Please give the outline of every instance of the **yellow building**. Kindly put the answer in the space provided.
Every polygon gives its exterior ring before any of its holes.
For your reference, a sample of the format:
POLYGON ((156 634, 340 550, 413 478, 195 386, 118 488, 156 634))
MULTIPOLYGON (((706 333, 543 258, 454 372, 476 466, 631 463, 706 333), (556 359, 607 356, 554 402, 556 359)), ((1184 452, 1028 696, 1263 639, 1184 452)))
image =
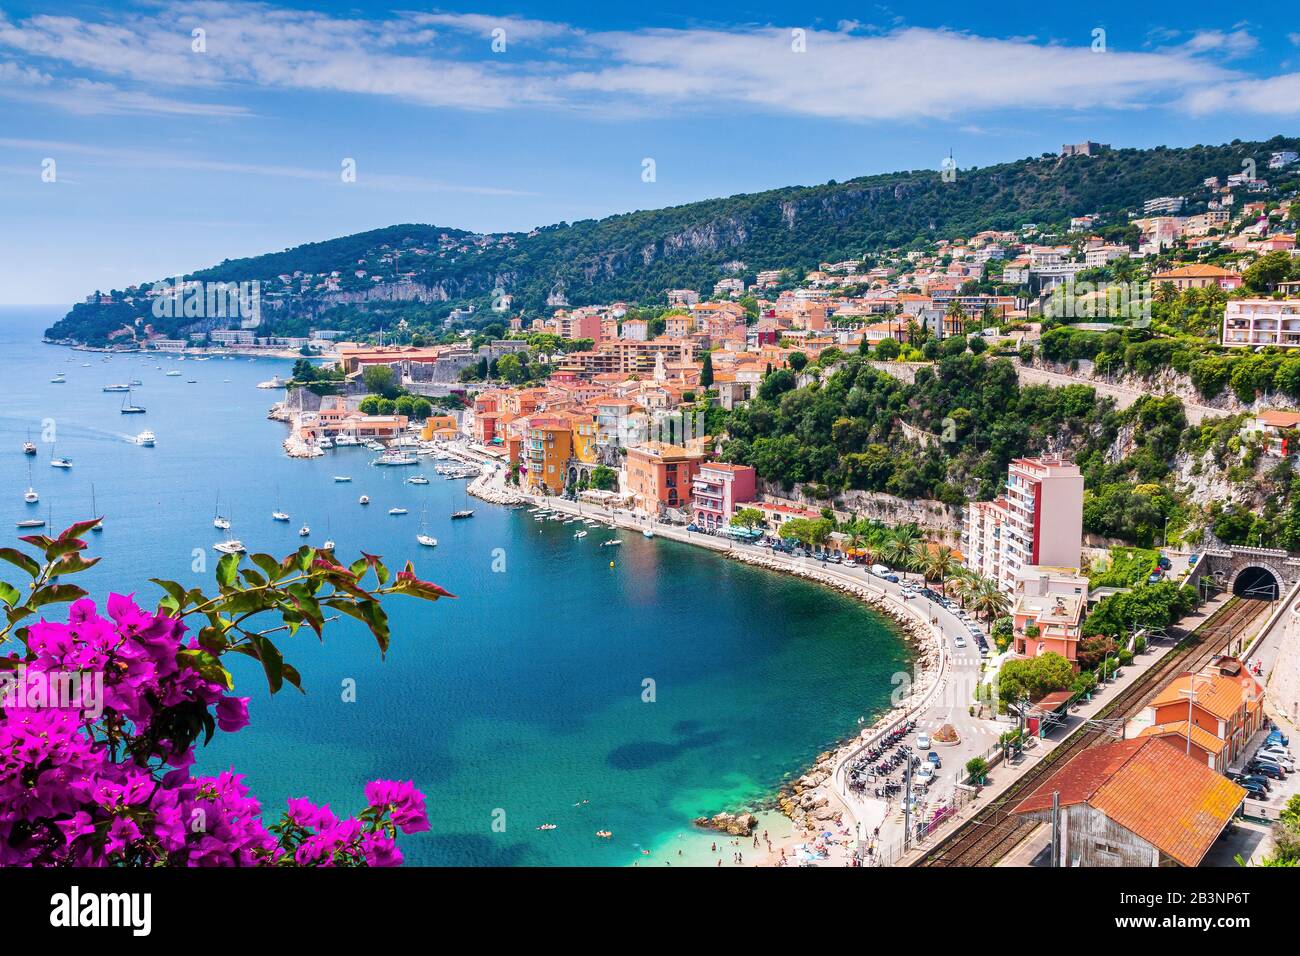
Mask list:
POLYGON ((563 494, 566 481, 566 464, 573 455, 574 431, 571 422, 566 418, 554 416, 536 416, 529 421, 523 448, 523 465, 526 469, 526 482, 530 490, 541 491, 551 494, 563 494))
POLYGON ((597 460, 597 451, 596 446, 598 429, 594 416, 589 414, 575 414, 571 416, 572 429, 573 457, 580 462, 587 464, 594 464, 597 460))
POLYGON ((458 432, 457 423, 455 417, 450 415, 431 415, 426 419, 421 434, 421 441, 431 441, 435 439, 449 440, 455 437, 458 432))

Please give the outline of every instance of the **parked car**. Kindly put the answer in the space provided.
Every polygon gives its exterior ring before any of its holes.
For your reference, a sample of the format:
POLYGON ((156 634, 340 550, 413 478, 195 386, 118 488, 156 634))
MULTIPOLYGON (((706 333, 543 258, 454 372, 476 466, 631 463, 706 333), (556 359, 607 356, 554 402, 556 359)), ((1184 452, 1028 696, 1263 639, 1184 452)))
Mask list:
POLYGON ((1269 733, 1265 741, 1265 745, 1280 744, 1284 746, 1289 746, 1289 739, 1279 730, 1275 729, 1269 733))
POLYGON ((899 583, 899 577, 892 573, 888 573, 882 576, 883 580, 892 583, 899 583))
POLYGON ((1263 760, 1271 760, 1275 762, 1288 772, 1294 772, 1295 768, 1295 763, 1293 758, 1284 751, 1267 749, 1261 749, 1255 753, 1256 759, 1263 760))
POLYGON ((1160 569, 1167 571, 1172 568, 1172 563, 1166 555, 1160 554, 1157 560, 1157 564, 1160 569))
POLYGON ((959 634, 955 636, 954 641, 955 646, 959 648, 964 648, 967 646, 967 642, 962 635, 959 634))
POLYGON ((928 751, 931 745, 930 736, 926 733, 922 732, 917 734, 915 745, 916 749, 928 751))
POLYGON ((1264 801, 1268 801, 1268 793, 1266 789, 1259 784, 1256 780, 1249 778, 1245 778, 1237 781, 1239 785, 1247 791, 1247 795, 1257 800, 1264 801))
POLYGON ((1271 783, 1269 779, 1263 775, 1253 774, 1238 774, 1234 777, 1239 781, 1253 781, 1263 787, 1264 791, 1271 791, 1271 783))
POLYGON ((890 569, 884 565, 878 564, 873 564, 870 569, 870 573, 877 576, 883 577, 889 573, 890 569))
POLYGON ((936 770, 942 767, 941 759, 936 751, 931 751, 926 755, 926 760, 933 765, 936 770))
POLYGON ((927 784, 933 781, 935 777, 934 768, 928 764, 923 764, 914 772, 913 777, 914 782, 921 784, 927 784))
POLYGON ((1266 776, 1278 780, 1285 780, 1285 772, 1278 764, 1258 760, 1254 760, 1247 763, 1245 768, 1248 773, 1266 776))

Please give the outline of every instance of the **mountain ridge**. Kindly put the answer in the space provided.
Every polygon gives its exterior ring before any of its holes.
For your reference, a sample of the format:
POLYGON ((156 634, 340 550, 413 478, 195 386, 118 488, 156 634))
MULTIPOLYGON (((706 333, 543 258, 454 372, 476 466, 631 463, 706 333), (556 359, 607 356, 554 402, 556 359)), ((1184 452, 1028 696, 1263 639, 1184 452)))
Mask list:
MULTIPOLYGON (((456 307, 488 305, 501 292, 513 297, 512 309, 535 313, 558 304, 580 305, 619 300, 645 302, 671 288, 711 289, 716 280, 732 275, 750 278, 757 269, 801 268, 990 229, 1014 229, 1031 222, 1052 225, 1086 213, 1100 213, 1113 231, 1123 229, 1122 213, 1155 196, 1183 194, 1198 189, 1205 178, 1239 172, 1248 159, 1264 170, 1270 151, 1300 148, 1300 139, 1278 136, 1268 140, 1205 146, 1107 149, 1098 155, 1065 157, 1049 154, 956 172, 955 181, 946 182, 937 169, 882 173, 814 186, 791 186, 542 227, 527 232, 481 233, 424 224, 399 224, 221 263, 188 276, 198 281, 262 281, 275 293, 286 291, 280 274, 340 272, 338 293, 353 292, 355 301, 331 299, 331 290, 298 292, 295 301, 267 311, 267 334, 294 334, 341 304, 357 309, 379 299, 389 305, 375 312, 379 323, 393 315, 393 302, 404 303, 422 318, 436 321, 456 307), (375 283, 376 267, 389 268, 381 256, 394 254, 392 272, 375 283), (409 294, 369 293, 403 281, 409 294)), ((111 293, 112 303, 81 303, 46 333, 51 339, 103 344, 110 332, 139 318, 172 335, 185 332, 184 322, 160 323, 148 314, 148 303, 127 305, 124 294, 111 293)))

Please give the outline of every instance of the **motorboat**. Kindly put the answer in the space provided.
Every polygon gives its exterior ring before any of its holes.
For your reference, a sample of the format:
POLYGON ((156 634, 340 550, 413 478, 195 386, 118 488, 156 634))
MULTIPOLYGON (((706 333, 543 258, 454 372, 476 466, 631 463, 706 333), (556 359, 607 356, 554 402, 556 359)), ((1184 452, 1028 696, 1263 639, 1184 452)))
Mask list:
POLYGON ((150 430, 144 430, 136 436, 136 443, 143 447, 154 447, 156 442, 156 435, 150 430))
POLYGON ((169 370, 164 374, 168 377, 180 377, 182 373, 178 370, 169 370))
POLYGON ((322 449, 330 449, 334 448, 334 444, 333 440, 327 437, 323 437, 318 441, 318 446, 322 449))
POLYGON ((586 537, 589 533, 585 530, 574 532, 573 538, 580 539, 586 537))
POLYGON ((335 541, 327 539, 322 545, 321 550, 328 550, 332 551, 335 547, 335 541))
POLYGON ((651 529, 647 528, 642 531, 643 536, 646 538, 655 538, 655 532, 651 529))
POLYGON ((371 465, 382 466, 405 466, 418 464, 418 458, 407 453, 393 452, 386 452, 379 457, 371 461, 371 465))
POLYGON ((130 392, 130 385, 119 383, 117 384, 111 384, 103 386, 102 391, 106 393, 113 392, 130 392))
POLYGON ((37 448, 35 444, 29 440, 24 442, 23 448, 23 452, 25 455, 34 456, 37 452, 37 448))
POLYGON ((366 506, 370 504, 370 498, 366 495, 362 495, 359 499, 359 505, 366 506))
POLYGON ((600 547, 610 547, 622 545, 624 540, 617 538, 600 543, 600 547))
POLYGON ((15 527, 22 529, 37 528, 44 527, 45 523, 44 519, 35 518, 33 519, 25 519, 17 522, 15 527))
POLYGON ((50 380, 51 383, 56 384, 66 384, 66 379, 63 374, 64 373, 60 373, 50 380))
POLYGON ((226 540, 213 545, 214 549, 225 554, 235 554, 244 553, 246 549, 238 539, 230 538, 226 540))
POLYGON ((422 475, 415 475, 407 479, 408 483, 419 485, 425 485, 429 484, 429 479, 422 475))
POLYGON ((60 456, 51 459, 50 464, 53 467, 65 469, 70 469, 73 463, 70 459, 60 456))
POLYGON ((399 507, 389 508, 388 514, 391 516, 398 516, 408 514, 408 509, 399 507))
POLYGON ((341 434, 335 437, 334 442, 336 447, 356 446, 362 444, 356 436, 349 434, 341 434))
POLYGON ((298 531, 299 536, 306 537, 310 535, 310 530, 309 526, 303 525, 298 531))
POLYGON ((351 476, 343 476, 337 475, 333 477, 334 482, 351 482, 352 480, 351 476))
POLYGON ((272 520, 280 522, 288 522, 290 519, 290 515, 280 510, 275 510, 272 514, 272 520))

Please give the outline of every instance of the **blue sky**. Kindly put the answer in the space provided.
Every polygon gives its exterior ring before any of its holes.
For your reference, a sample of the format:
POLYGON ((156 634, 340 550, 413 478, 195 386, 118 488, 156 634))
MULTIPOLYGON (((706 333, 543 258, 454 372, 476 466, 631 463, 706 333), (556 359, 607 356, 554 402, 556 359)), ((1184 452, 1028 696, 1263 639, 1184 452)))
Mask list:
POLYGON ((1182 145, 1295 134, 1300 122, 1300 20, 1293 3, 1144 5, 1136 3, 860 4, 838 3, 498 3, 425 6, 330 3, 146 2, 33 4, 0 0, 0 303, 69 303, 91 291, 201 268, 220 260, 413 220, 486 231, 516 229, 792 184, 808 184, 897 169, 937 168, 949 149, 962 167, 1020 158, 1086 138, 1127 146, 1182 145), (342 182, 343 160, 356 160, 356 182, 342 182), (641 180, 645 158, 655 159, 655 181, 641 180))

